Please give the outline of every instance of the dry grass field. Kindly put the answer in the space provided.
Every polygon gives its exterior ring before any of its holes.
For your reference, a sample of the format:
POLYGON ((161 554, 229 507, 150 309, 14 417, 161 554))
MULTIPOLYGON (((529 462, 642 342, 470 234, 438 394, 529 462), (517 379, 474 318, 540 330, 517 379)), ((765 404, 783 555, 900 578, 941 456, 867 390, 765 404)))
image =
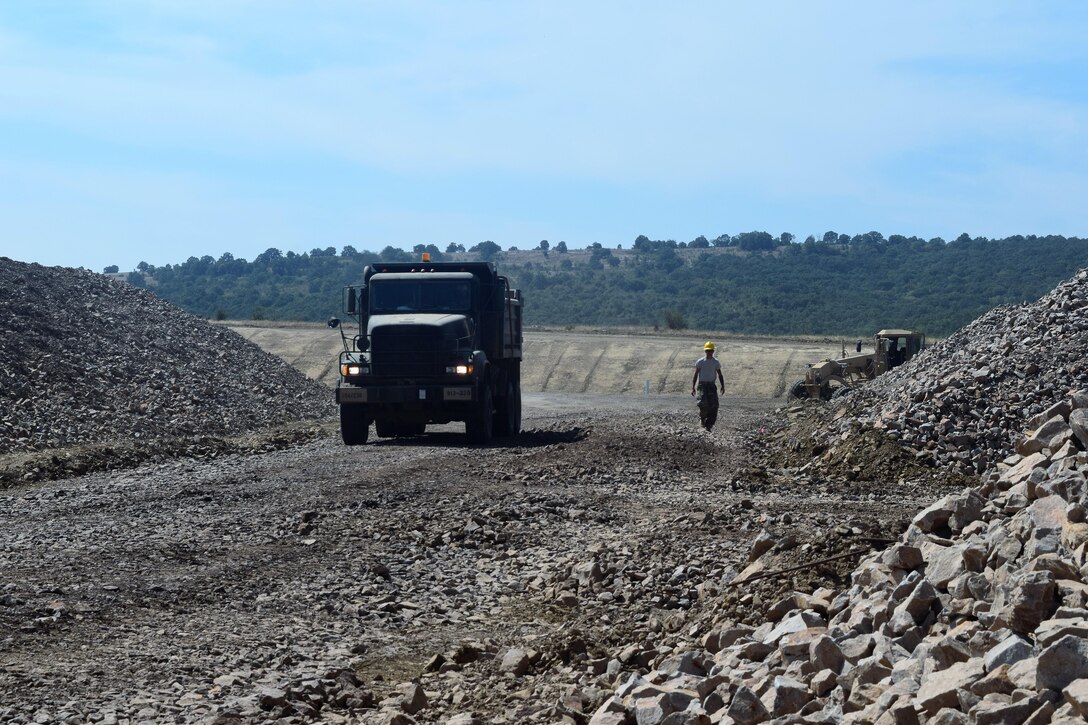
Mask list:
MULTIPOLYGON (((716 341, 727 382, 727 395, 754 398, 782 398, 789 384, 803 375, 804 364, 840 354, 841 342, 827 339, 739 337, 703 332, 665 333, 630 329, 610 330, 597 329, 573 330, 527 329, 522 371, 524 392, 623 394, 644 394, 648 384, 650 394, 688 394, 694 362, 701 354, 702 345, 708 338, 716 341)), ((341 346, 339 333, 317 323, 258 322, 224 322, 241 335, 300 369, 308 376, 330 385, 335 385, 335 361, 341 346)))

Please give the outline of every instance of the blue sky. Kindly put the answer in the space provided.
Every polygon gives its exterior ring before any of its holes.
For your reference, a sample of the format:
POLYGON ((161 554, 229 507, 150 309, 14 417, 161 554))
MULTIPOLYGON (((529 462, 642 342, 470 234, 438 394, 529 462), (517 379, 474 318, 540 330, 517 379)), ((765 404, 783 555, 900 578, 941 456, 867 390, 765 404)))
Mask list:
POLYGON ((818 236, 826 230, 931 236, 1038 234, 1088 236, 1088 4, 1081 2, 824 2, 439 2, 118 0, 38 2, 0 4, 0 256, 52 265, 134 268, 140 260, 158 265, 227 252, 250 260, 269 247, 299 252, 348 245, 361 249, 492 240, 503 246, 533 247, 541 240, 628 246, 638 234, 680 240, 753 230, 818 236))

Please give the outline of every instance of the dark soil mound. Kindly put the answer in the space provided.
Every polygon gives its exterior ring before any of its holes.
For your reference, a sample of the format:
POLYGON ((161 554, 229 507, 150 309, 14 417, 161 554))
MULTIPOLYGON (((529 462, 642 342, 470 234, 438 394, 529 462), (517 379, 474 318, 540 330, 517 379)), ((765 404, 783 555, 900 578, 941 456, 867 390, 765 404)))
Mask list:
POLYGON ((144 291, 88 271, 21 263, 0 257, 0 433, 0 455, 126 441, 150 441, 239 435, 286 423, 329 416, 335 412, 330 391, 232 331, 209 324, 144 291))

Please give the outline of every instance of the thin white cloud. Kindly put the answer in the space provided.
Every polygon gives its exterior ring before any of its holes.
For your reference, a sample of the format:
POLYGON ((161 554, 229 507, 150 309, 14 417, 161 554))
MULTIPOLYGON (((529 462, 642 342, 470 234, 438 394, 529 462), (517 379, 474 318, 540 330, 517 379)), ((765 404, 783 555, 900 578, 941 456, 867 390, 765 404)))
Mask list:
MULTIPOLYGON (((615 16, 503 7, 473 18, 474 32, 455 25, 444 35, 424 21, 424 41, 407 59, 376 66, 333 66, 272 76, 232 64, 207 48, 222 48, 226 43, 190 32, 155 44, 160 55, 96 54, 62 59, 65 67, 5 66, 0 77, 0 102, 24 115, 78 119, 79 130, 147 143, 254 152, 276 148, 331 155, 396 171, 448 171, 464 167, 672 183, 733 176, 777 181, 798 167, 844 168, 855 174, 871 156, 960 134, 1046 130, 1057 117, 1052 108, 1023 109, 1014 98, 887 69, 890 63, 903 60, 915 38, 932 53, 963 54, 982 44, 923 32, 946 27, 948 18, 902 14, 887 21, 906 42, 870 32, 880 18, 850 32, 834 32, 844 16, 809 10, 772 23, 769 14, 743 15, 714 8, 700 12, 659 11, 615 16), (485 40, 465 46, 461 34, 485 40)), ((166 2, 165 9, 178 14, 185 9, 166 2)), ((198 17, 221 18, 205 9, 198 17)))
MULTIPOLYGON (((156 155, 192 153, 215 162, 197 175, 213 180, 230 165, 312 156, 343 162, 376 174, 436 176, 516 176, 682 193, 714 186, 764 198, 772 205, 814 206, 813 199, 853 200, 857 207, 894 218, 905 199, 918 218, 949 220, 1007 209, 1010 194, 1063 221, 1076 218, 1063 204, 1064 189, 1084 187, 1086 110, 1084 96, 1049 97, 1001 83, 1000 70, 1015 59, 1030 73, 1037 62, 1085 64, 1084 17, 1074 4, 1031 6, 1008 2, 961 5, 932 2, 896 6, 855 3, 688 3, 670 6, 636 3, 319 3, 258 2, 216 3, 125 0, 82 7, 106 30, 82 42, 62 42, 0 19, 0 118, 130 151, 156 174, 156 155), (901 175, 904 161, 959 146, 971 163, 927 174, 941 189, 917 189, 916 179, 901 175), (962 191, 958 205, 941 201, 962 191), (945 72, 960 63, 967 71, 945 72)), ((389 218, 431 214, 441 222, 468 223, 407 205, 389 218)))

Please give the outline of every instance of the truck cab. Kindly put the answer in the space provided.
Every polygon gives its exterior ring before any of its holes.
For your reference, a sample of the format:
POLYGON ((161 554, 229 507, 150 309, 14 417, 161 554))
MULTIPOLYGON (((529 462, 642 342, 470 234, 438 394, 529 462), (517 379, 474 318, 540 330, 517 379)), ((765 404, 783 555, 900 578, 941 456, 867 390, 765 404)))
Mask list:
POLYGON ((925 348, 926 338, 924 333, 916 331, 901 329, 885 329, 879 331, 876 335, 875 351, 883 367, 877 374, 884 372, 900 365, 911 359, 925 348))

